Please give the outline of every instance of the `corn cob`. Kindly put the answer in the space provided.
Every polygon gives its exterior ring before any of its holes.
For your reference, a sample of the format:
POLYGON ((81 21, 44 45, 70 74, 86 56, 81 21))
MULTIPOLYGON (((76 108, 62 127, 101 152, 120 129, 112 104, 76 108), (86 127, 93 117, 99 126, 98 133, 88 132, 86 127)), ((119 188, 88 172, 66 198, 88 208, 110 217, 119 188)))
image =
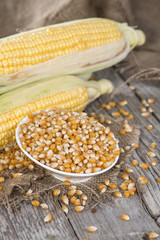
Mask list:
POLYGON ((0 108, 0 149, 5 147, 8 144, 15 140, 15 130, 18 124, 24 117, 33 112, 45 109, 49 109, 53 107, 64 109, 68 109, 74 111, 81 111, 84 109, 88 102, 92 101, 100 95, 111 91, 113 87, 109 80, 101 80, 97 82, 93 81, 84 81, 76 77, 72 76, 66 76, 64 77, 59 77, 55 79, 51 79, 43 81, 38 84, 32 84, 13 90, 8 93, 1 95, 0 98, 1 105, 0 108))
POLYGON ((107 19, 97 18, 87 19, 74 21, 50 26, 35 30, 18 34, 10 37, 4 38, 0 40, 0 76, 0 84, 1 86, 0 93, 4 92, 17 87, 49 76, 54 77, 60 75, 67 75, 72 74, 77 75, 84 74, 90 74, 93 72, 113 65, 126 57, 130 50, 137 45, 142 45, 145 41, 145 37, 142 31, 133 29, 125 24, 121 24, 107 19))

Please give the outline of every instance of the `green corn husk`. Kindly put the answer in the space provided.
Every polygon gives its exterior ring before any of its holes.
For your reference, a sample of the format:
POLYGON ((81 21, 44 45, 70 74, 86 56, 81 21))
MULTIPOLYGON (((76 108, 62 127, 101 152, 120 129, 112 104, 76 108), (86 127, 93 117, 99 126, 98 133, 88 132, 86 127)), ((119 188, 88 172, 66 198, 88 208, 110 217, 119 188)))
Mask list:
MULTIPOLYGON (((144 33, 140 30, 136 30, 126 24, 117 23, 118 28, 119 28, 123 35, 121 39, 115 42, 81 51, 59 57, 53 59, 40 64, 34 65, 23 69, 18 72, 8 75, 0 75, 0 94, 30 83, 43 80, 50 78, 54 78, 58 76, 71 75, 87 75, 99 70, 112 66, 124 59, 127 55, 134 47, 138 45, 142 45, 145 41, 145 37, 144 33)), ((54 25, 50 27, 54 27, 71 24, 72 23, 82 21, 90 21, 93 19, 85 19, 83 20, 78 20, 70 22, 54 25)), ((41 29, 37 29, 29 32, 33 33, 41 29)), ((19 33, 20 37, 21 36, 26 33, 19 33)), ((6 38, 0 40, 1 41, 5 40, 6 38)), ((42 29, 48 28, 46 27, 42 29)))

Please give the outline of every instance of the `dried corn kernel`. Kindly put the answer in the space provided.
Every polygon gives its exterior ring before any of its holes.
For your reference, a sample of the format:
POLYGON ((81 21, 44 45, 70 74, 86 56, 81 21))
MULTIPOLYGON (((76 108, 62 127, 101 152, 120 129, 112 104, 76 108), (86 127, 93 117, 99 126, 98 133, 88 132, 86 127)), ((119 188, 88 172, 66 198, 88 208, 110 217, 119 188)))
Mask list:
POLYGON ((53 194, 56 198, 60 193, 60 189, 56 189, 53 191, 53 194))
POLYGON ((121 215, 121 219, 127 221, 130 219, 128 215, 124 213, 121 215))
POLYGON ((138 178, 141 184, 147 184, 148 182, 148 180, 143 176, 141 176, 138 178))
POLYGON ((146 117, 146 118, 150 116, 150 113, 148 112, 142 112, 141 115, 142 117, 146 117))
POLYGON ((149 234, 149 238, 152 239, 154 239, 158 237, 159 235, 155 232, 150 232, 149 234))
POLYGON ((14 173, 12 174, 13 178, 20 178, 22 175, 22 173, 14 173))
POLYGON ((157 165, 157 161, 153 160, 152 162, 151 160, 151 164, 152 166, 156 166, 157 165))
POLYGON ((153 126, 151 125, 149 125, 145 128, 149 131, 153 129, 153 126))
POLYGON ((155 157, 157 155, 153 152, 150 151, 146 154, 150 157, 155 157))
POLYGON ((82 212, 84 210, 84 206, 75 206, 75 211, 78 212, 82 212))
POLYGON ((0 184, 0 192, 3 188, 0 184))
POLYGON ((132 163, 133 166, 138 166, 139 162, 137 160, 133 160, 132 163))
POLYGON ((155 99, 153 98, 149 98, 148 101, 149 104, 151 104, 155 103, 155 99))
POLYGON ((46 217, 45 215, 44 221, 45 223, 50 222, 51 222, 53 218, 51 214, 49 213, 46 217))
POLYGON ((122 197, 122 193, 118 191, 116 191, 115 193, 114 191, 114 196, 117 197, 122 197))
POLYGON ((95 232, 97 229, 97 227, 93 226, 88 226, 87 229, 88 232, 95 232))
POLYGON ((68 197, 65 195, 64 194, 61 198, 61 199, 64 203, 64 204, 68 205, 69 203, 68 197))
POLYGON ((110 102, 109 105, 111 107, 115 107, 116 105, 116 103, 114 102, 110 102))
POLYGON ((68 180, 64 180, 63 183, 64 185, 69 186, 71 185, 71 182, 68 180))
POLYGON ((104 182, 106 186, 109 186, 110 181, 107 177, 105 180, 104 178, 104 182))
POLYGON ((125 191, 124 194, 125 197, 129 197, 130 196, 130 192, 129 191, 125 191))
POLYGON ((132 173, 134 171, 132 170, 133 169, 127 168, 125 169, 127 173, 132 173))
POLYGON ((119 117, 120 116, 120 112, 113 112, 112 115, 114 117, 119 117))
POLYGON ((40 203, 38 200, 33 200, 32 203, 32 205, 37 207, 38 205, 39 207, 40 203))
POLYGON ((129 180, 129 178, 128 174, 124 173, 123 173, 121 177, 123 178, 121 179, 128 180, 129 180))
POLYGON ((143 163, 139 166, 144 169, 148 169, 149 167, 150 166, 146 163, 143 163))
POLYGON ((126 103, 128 103, 126 99, 123 100, 119 102, 118 101, 119 106, 124 106, 128 104, 126 103))
POLYGON ((2 183, 6 180, 5 179, 4 177, 0 177, 0 183, 2 183))
POLYGON ((65 205, 62 206, 62 211, 66 213, 67 215, 68 213, 68 207, 65 205))
POLYGON ((72 203, 76 203, 74 202, 78 199, 74 196, 70 198, 70 202, 72 203))
POLYGON ((48 205, 45 203, 41 203, 43 204, 40 204, 42 208, 42 209, 47 210, 48 210, 48 205))
POLYGON ((150 146, 151 149, 155 149, 156 148, 156 144, 153 142, 150 146))
POLYGON ((75 206, 80 206, 81 204, 81 203, 80 199, 76 199, 74 203, 75 206))
POLYGON ((118 188, 116 184, 112 183, 111 184, 110 182, 109 187, 113 189, 117 189, 118 188))

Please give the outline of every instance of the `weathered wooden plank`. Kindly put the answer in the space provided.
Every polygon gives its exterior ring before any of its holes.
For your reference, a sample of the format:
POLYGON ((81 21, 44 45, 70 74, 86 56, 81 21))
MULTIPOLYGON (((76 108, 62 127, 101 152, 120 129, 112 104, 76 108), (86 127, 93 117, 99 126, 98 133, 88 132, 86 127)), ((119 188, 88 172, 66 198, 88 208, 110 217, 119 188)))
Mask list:
MULTIPOLYGON (((110 207, 106 200, 105 205, 99 205, 95 214, 88 209, 81 213, 75 213, 74 211, 70 211, 68 218, 66 216, 61 210, 58 202, 56 203, 51 199, 45 196, 40 199, 48 204, 54 217, 52 222, 48 224, 44 224, 43 220, 44 216, 50 211, 45 211, 40 208, 35 208, 30 203, 24 202, 20 204, 21 208, 20 212, 15 212, 13 218, 9 217, 7 212, 2 208, 0 208, 0 240, 35 239, 60 240, 65 238, 66 240, 77 239, 81 240, 84 238, 95 240, 138 240, 142 239, 145 234, 151 231, 159 231, 158 227, 160 215, 160 195, 159 184, 157 180, 159 173, 159 164, 155 167, 150 166, 148 170, 144 170, 139 167, 133 168, 136 176, 144 175, 148 178, 149 182, 145 187, 145 191, 142 196, 143 205, 138 195, 128 198, 116 199, 110 207), (94 225, 99 228, 95 234, 89 233, 88 234, 85 228, 89 225, 94 225), (127 222, 121 220, 120 216, 124 211, 129 215, 131 220, 127 222), (158 220, 156 222, 153 217, 158 220)), ((159 130, 159 122, 153 115, 147 119, 141 117, 139 109, 141 105, 138 97, 134 95, 130 89, 126 86, 121 91, 115 98, 116 101, 126 98, 129 104, 123 108, 125 108, 135 115, 136 122, 140 124, 142 132, 140 140, 140 148, 134 152, 132 159, 136 158, 140 163, 147 162, 150 164, 151 160, 147 156, 148 147, 152 141, 159 143, 159 137, 156 135, 159 130), (144 127, 151 123, 155 125, 154 129, 149 133, 144 127)), ((122 83, 124 81, 111 69, 96 73, 96 78, 112 78, 115 85, 122 83)), ((85 109, 88 113, 93 111, 104 112, 100 107, 101 103, 106 101, 107 96, 103 96, 85 109)), ((131 166, 129 161, 127 166, 131 166)), ((116 108, 112 110, 116 111, 116 108)))
MULTIPOLYGON (((148 118, 143 118, 140 111, 141 103, 139 99, 135 95, 126 85, 114 98, 115 102, 123 99, 127 99, 128 103, 124 108, 134 115, 137 124, 141 125, 140 148, 134 152, 132 159, 136 158, 140 162, 138 163, 146 162, 150 165, 148 170, 144 170, 139 167, 134 169, 135 174, 136 176, 145 175, 149 181, 146 187, 145 186, 146 190, 142 196, 146 204, 147 208, 154 218, 160 217, 160 184, 156 181, 160 176, 159 174, 160 166, 158 159, 159 159, 160 155, 158 148, 153 151, 157 153, 156 159, 158 164, 154 168, 151 164, 152 159, 147 156, 147 152, 149 151, 149 147, 152 142, 155 142, 159 146, 159 136, 157 136, 157 132, 160 132, 159 121, 152 115, 148 118), (149 132, 146 130, 146 126, 150 124, 154 126, 153 130, 149 132)), ((115 85, 116 86, 122 83, 124 81, 111 69, 109 70, 105 70, 96 74, 96 78, 108 76, 108 77, 112 78, 115 85)), ((96 107, 98 109, 100 108, 100 104, 98 104, 98 100, 101 103, 106 101, 106 96, 104 95, 97 100, 96 107)), ((92 105, 87 108, 87 111, 92 109, 91 108, 92 105)), ((117 108, 115 108, 110 112, 117 111, 117 108)), ((132 165, 128 163, 129 167, 132 165)), ((148 93, 148 98, 150 97, 148 93)))
POLYGON ((99 240, 142 240, 142 237, 152 231, 158 232, 159 228, 152 217, 146 212, 141 204, 139 197, 137 195, 130 198, 115 199, 113 205, 109 206, 107 201, 105 201, 106 206, 100 205, 96 207, 96 213, 91 213, 90 209, 81 213, 75 214, 73 210, 69 215, 70 222, 76 230, 77 236, 78 234, 79 239, 88 238, 86 239, 99 240), (86 227, 91 225, 96 227, 99 229, 94 233, 87 233, 86 227), (126 213, 130 216, 130 221, 125 221, 121 220, 121 213, 126 213))
POLYGON ((27 240, 31 239, 38 240, 62 240, 60 239, 72 240, 70 239, 76 240, 78 239, 68 220, 66 216, 62 211, 59 202, 54 202, 52 197, 45 195, 40 198, 40 202, 42 203, 44 202, 48 204, 50 210, 44 210, 40 207, 36 207, 32 206, 31 202, 22 202, 20 205, 20 211, 14 212, 14 216, 10 217, 7 212, 4 208, 0 208, 0 218, 1 222, 0 239, 7 240, 27 240), (44 217, 50 212, 53 216, 53 221, 49 223, 44 223, 44 217))
MULTIPOLYGON (((153 231, 159 231, 157 224, 152 217, 158 218, 160 211, 160 207, 159 200, 160 194, 159 186, 157 180, 157 175, 159 170, 159 166, 153 168, 150 164, 149 170, 144 170, 139 167, 135 168, 131 166, 131 161, 129 161, 128 166, 134 169, 135 176, 145 175, 148 178, 149 182, 145 187, 142 197, 143 202, 144 206, 142 206, 142 202, 138 196, 127 199, 118 199, 113 203, 112 207, 104 207, 104 205, 98 206, 96 214, 92 214, 89 210, 77 215, 72 212, 69 216, 70 221, 74 228, 80 239, 86 238, 94 240, 94 239, 98 240, 99 239, 112 240, 118 239, 135 240, 141 239, 146 236, 146 233, 153 231), (97 232, 93 234, 87 233, 85 229, 89 225, 94 225, 98 227, 97 232), (126 212, 132 219, 128 222, 123 222, 120 218, 121 212, 126 212), (149 214, 146 210, 146 207, 149 211, 149 214)), ((114 100, 118 101, 126 98, 128 101, 128 105, 123 108, 134 114, 137 123, 141 125, 142 131, 140 142, 140 148, 133 155, 132 159, 136 158, 140 164, 147 161, 149 165, 151 160, 147 157, 148 147, 153 140, 158 144, 158 140, 156 137, 156 128, 150 134, 144 127, 151 123, 158 127, 158 121, 152 116, 148 119, 142 118, 139 109, 141 105, 139 100, 126 85, 120 92, 119 94, 115 96, 114 100)), ((105 77, 112 78, 115 85, 123 83, 123 80, 112 70, 105 70, 105 71, 94 74, 97 79, 102 77, 107 78, 105 77)), ((104 95, 92 104, 91 104, 86 108, 86 112, 89 113, 95 111, 104 113, 105 111, 100 108, 102 102, 106 102, 106 96, 104 95)), ((114 108, 114 111, 117 111, 117 108, 114 108)))

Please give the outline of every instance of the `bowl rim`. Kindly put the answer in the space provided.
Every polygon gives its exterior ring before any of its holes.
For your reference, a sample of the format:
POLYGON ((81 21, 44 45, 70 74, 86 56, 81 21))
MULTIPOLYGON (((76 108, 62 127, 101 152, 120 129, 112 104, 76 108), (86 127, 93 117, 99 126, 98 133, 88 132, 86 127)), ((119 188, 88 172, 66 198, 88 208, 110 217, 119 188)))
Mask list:
MULTIPOLYGON (((93 177, 93 176, 101 174, 108 171, 109 170, 118 162, 119 156, 119 155, 116 157, 114 163, 112 163, 109 167, 97 172, 91 173, 69 173, 58 170, 50 167, 44 164, 43 164, 34 158, 26 151, 22 147, 21 142, 19 136, 20 125, 26 123, 27 119, 28 121, 28 116, 24 118, 23 118, 19 124, 18 125, 16 129, 16 140, 18 145, 22 151, 27 157, 40 166, 56 174, 63 175, 69 177, 79 177, 77 178, 93 177)), ((119 150, 120 149, 118 144, 117 142, 116 146, 119 150)), ((72 112, 76 115, 78 114, 76 112, 72 112)), ((49 111, 50 109, 46 110, 44 111, 49 111)), ((102 124, 98 123, 99 124, 104 127, 102 124)), ((36 113, 40 112, 41 111, 37 111, 36 113)), ((117 140, 116 138, 113 139, 117 140)))

